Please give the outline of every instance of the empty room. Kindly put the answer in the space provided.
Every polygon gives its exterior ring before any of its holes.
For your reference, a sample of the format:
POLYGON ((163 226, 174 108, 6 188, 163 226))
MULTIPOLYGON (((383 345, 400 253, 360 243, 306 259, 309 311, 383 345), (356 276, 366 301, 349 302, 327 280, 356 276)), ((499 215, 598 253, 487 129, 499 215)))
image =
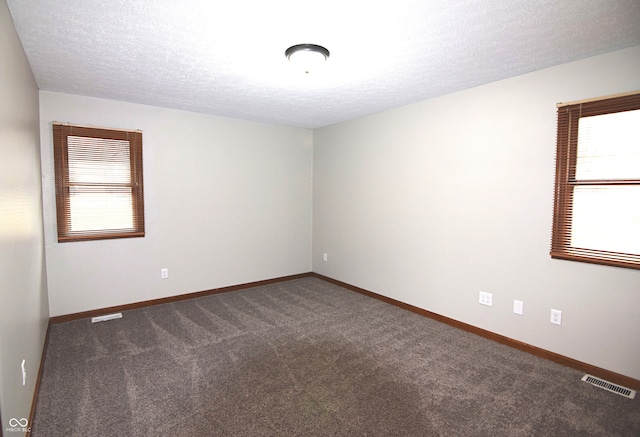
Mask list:
POLYGON ((640 435, 640 163, 640 3, 636 0, 471 0, 327 1, 317 4, 289 1, 186 1, 0 0, 0 436, 453 436, 640 435))

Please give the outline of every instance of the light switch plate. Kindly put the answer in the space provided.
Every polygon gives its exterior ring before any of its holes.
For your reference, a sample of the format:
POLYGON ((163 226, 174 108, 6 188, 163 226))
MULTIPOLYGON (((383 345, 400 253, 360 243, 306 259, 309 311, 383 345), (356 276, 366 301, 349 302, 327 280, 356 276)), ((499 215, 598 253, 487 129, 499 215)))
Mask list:
POLYGON ((514 300, 513 308, 513 312, 516 314, 521 315, 523 314, 523 301, 518 300, 514 300))

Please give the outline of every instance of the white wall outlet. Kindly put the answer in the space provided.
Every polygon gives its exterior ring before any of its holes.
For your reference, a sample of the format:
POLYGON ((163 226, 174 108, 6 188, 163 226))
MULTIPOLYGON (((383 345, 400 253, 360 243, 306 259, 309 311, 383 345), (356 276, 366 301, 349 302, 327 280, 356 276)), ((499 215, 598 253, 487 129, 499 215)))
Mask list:
POLYGON ((324 262, 328 261, 328 257, 327 253, 323 253, 323 261, 326 261, 324 262))
POLYGON ((551 309, 551 314, 550 321, 552 324, 561 325, 562 314, 562 310, 551 309))
POLYGON ((513 312, 516 314, 522 315, 523 313, 523 301, 518 300, 514 300, 513 307, 513 312))
POLYGON ((166 268, 162 268, 161 271, 161 279, 167 279, 168 277, 168 269, 166 268))
POLYGON ((23 359, 21 364, 22 376, 22 385, 25 386, 26 384, 26 375, 27 377, 26 370, 26 359, 23 359))
POLYGON ((480 291, 479 294, 479 303, 483 305, 492 306, 492 293, 484 292, 480 291))

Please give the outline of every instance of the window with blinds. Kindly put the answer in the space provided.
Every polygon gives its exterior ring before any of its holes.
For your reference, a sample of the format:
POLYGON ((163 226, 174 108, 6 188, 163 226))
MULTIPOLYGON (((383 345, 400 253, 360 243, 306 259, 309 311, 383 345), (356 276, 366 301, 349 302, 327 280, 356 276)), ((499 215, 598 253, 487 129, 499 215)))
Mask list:
POLYGON ((640 269, 640 92, 626 95, 558 106, 558 117, 555 201, 551 257, 640 269))
POLYGON ((144 236, 144 217, 142 155, 142 132, 136 131, 114 130, 53 123, 58 242, 144 236))

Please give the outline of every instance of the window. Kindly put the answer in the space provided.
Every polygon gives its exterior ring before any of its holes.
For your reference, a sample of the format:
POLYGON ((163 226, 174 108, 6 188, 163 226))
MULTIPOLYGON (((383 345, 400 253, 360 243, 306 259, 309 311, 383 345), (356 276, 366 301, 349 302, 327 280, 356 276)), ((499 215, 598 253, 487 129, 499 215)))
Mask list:
POLYGON ((113 130, 54 123, 53 130, 58 242, 115 238, 144 237, 143 175, 142 170, 142 133, 138 131, 113 130))
POLYGON ((558 119, 554 216, 551 257, 640 269, 640 93, 636 93, 558 106, 558 119))

